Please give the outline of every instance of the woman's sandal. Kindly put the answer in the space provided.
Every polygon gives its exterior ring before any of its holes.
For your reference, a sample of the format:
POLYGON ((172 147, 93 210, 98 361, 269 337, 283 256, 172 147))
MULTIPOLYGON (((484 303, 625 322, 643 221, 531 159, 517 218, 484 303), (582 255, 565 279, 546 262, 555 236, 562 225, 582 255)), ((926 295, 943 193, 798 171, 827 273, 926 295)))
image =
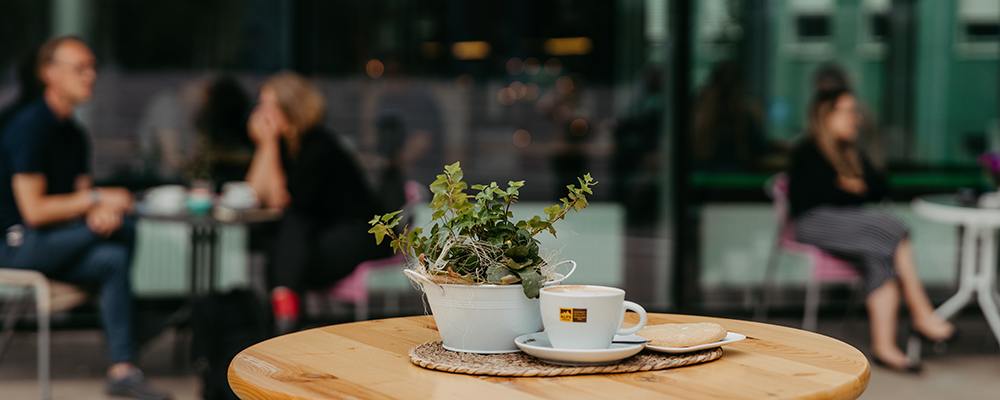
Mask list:
POLYGON ((912 374, 919 374, 922 370, 922 364, 918 362, 914 364, 910 364, 905 367, 901 368, 887 363, 875 356, 872 357, 873 363, 877 365, 894 371, 912 374))
POLYGON ((932 352, 937 355, 942 355, 947 353, 948 345, 960 336, 960 331, 956 326, 949 338, 943 339, 932 339, 924 335, 923 333, 916 329, 911 324, 910 328, 910 332, 920 338, 922 341, 931 345, 932 352))

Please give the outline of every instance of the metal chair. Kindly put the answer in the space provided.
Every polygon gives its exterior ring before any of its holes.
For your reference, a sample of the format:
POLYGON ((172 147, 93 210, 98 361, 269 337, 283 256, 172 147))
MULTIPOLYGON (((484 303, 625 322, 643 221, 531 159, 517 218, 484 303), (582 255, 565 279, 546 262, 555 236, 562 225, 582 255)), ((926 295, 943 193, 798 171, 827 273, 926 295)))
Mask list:
POLYGON ((11 302, 5 302, 4 322, 0 342, 0 359, 3 356, 13 336, 15 325, 21 314, 26 311, 30 302, 29 289, 34 295, 34 301, 37 311, 38 341, 38 374, 40 398, 46 400, 51 398, 50 381, 50 317, 52 313, 71 309, 86 302, 90 296, 88 292, 77 286, 48 279, 39 271, 0 268, 0 286, 13 287, 23 290, 23 295, 11 302))
POLYGON ((789 208, 788 197, 788 178, 786 173, 778 173, 765 183, 765 191, 772 199, 774 218, 778 229, 768 261, 754 319, 765 320, 768 304, 767 294, 774 283, 779 257, 782 252, 807 259, 810 266, 809 276, 807 282, 804 308, 803 329, 812 331, 816 329, 817 319, 822 283, 857 284, 860 280, 860 273, 849 263, 814 246, 795 241, 795 229, 794 222, 788 219, 789 208))

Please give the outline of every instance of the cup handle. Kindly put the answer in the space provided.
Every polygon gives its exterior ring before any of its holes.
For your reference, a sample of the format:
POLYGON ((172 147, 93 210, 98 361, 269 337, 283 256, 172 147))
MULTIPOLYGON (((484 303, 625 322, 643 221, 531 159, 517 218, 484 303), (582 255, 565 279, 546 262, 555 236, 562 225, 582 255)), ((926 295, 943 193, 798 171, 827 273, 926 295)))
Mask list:
POLYGON ((625 310, 631 310, 637 313, 641 320, 634 326, 627 328, 620 327, 615 334, 622 335, 630 335, 635 334, 645 327, 647 320, 647 314, 643 307, 642 307, 636 303, 628 301, 623 301, 623 318, 624 316, 625 310))

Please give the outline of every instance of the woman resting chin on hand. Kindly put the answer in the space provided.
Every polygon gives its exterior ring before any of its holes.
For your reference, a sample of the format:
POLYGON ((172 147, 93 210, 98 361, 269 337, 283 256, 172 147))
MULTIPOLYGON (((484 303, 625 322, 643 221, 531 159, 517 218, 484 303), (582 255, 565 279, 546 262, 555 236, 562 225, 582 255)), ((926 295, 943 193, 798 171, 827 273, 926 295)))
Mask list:
POLYGON ((352 154, 342 147, 335 134, 322 126, 325 100, 318 90, 304 78, 288 71, 268 78, 260 90, 258 104, 248 120, 248 131, 256 147, 246 180, 256 191, 263 206, 286 210, 277 230, 269 260, 269 285, 278 333, 286 333, 296 328, 299 317, 299 295, 304 289, 328 287, 351 272, 360 262, 391 256, 391 250, 386 246, 377 246, 368 231, 368 220, 372 215, 385 213, 366 181, 352 154))

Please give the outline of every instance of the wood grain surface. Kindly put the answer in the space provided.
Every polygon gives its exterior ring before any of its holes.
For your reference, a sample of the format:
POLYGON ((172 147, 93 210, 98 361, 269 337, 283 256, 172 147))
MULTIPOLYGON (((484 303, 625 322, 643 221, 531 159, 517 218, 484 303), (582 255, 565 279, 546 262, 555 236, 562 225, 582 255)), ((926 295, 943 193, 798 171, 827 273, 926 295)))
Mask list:
POLYGON ((329 326, 290 334, 259 343, 241 352, 230 365, 229 381, 234 391, 242 399, 537 399, 854 399, 861 395, 869 381, 870 369, 867 359, 859 350, 836 339, 802 330, 754 322, 696 316, 650 313, 648 324, 700 322, 717 322, 730 331, 745 334, 748 339, 726 346, 721 359, 704 364, 652 372, 558 377, 524 378, 484 377, 427 370, 411 363, 407 351, 415 345, 440 339, 432 316, 424 316, 377 320, 329 326))

